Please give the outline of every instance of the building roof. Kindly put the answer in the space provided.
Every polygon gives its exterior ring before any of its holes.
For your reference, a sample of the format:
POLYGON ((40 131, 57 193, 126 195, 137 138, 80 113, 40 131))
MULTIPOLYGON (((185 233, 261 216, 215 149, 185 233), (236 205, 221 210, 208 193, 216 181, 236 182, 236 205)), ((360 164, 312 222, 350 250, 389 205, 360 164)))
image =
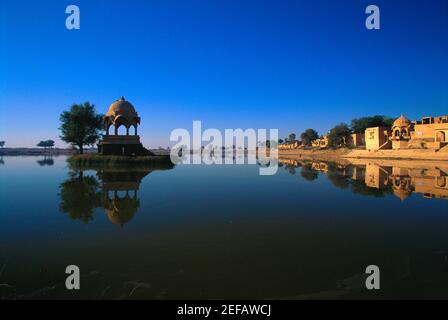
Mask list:
POLYGON ((121 115, 127 116, 128 118, 129 119, 137 116, 137 111, 136 113, 135 109, 132 104, 128 101, 126 101, 124 97, 121 97, 120 99, 114 102, 110 105, 109 109, 106 114, 106 116, 111 116, 115 117, 121 115))
POLYGON ((411 124, 410 120, 409 120, 404 116, 402 115, 394 121, 393 126, 394 127, 402 127, 409 126, 411 124))
POLYGON ((403 201, 407 198, 412 194, 412 192, 411 190, 407 190, 403 189, 399 188, 401 189, 394 189, 393 191, 394 195, 398 197, 401 201, 403 201))
POLYGON ((122 226, 128 222, 133 218, 139 207, 139 202, 138 200, 127 195, 124 198, 116 197, 113 199, 108 201, 105 205, 104 209, 107 215, 109 220, 114 224, 122 226))

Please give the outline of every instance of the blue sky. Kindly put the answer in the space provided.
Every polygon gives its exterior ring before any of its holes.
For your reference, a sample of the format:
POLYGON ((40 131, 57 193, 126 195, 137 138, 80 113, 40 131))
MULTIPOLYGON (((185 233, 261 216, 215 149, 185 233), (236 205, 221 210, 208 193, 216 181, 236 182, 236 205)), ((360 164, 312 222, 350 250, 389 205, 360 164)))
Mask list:
POLYGON ((58 138, 59 114, 73 103, 89 101, 95 104, 99 112, 106 112, 110 103, 122 96, 133 103, 142 118, 142 125, 139 132, 146 147, 166 146, 172 128, 191 128, 192 120, 202 120, 204 128, 279 128, 281 138, 292 132, 299 133, 310 126, 323 134, 337 123, 348 122, 355 117, 378 114, 397 116, 403 113, 413 120, 428 115, 448 115, 448 0, 422 1, 300 0, 240 0, 74 1, 40 1, 0 0, 0 140, 6 140, 7 146, 32 146, 42 139, 55 139, 59 147, 63 145, 58 138), (381 12, 381 30, 368 31, 365 27, 365 8, 370 4, 379 5, 381 12), (70 31, 65 28, 65 7, 70 4, 78 5, 81 12, 81 30, 70 31))

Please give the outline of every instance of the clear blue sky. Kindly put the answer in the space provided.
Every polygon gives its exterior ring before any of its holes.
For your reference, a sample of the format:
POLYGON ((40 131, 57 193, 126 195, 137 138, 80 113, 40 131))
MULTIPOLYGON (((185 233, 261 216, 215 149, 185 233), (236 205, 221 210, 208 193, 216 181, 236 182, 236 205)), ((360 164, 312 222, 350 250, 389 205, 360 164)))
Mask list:
POLYGON ((205 127, 228 128, 278 128, 282 137, 291 132, 299 133, 310 126, 323 134, 337 123, 348 122, 355 117, 377 114, 398 116, 403 113, 413 120, 428 115, 448 114, 448 0, 397 1, 330 0, 326 1, 237 0, 77 1, 38 1, 0 0, 0 140, 6 140, 8 146, 33 146, 40 140, 53 138, 59 146, 63 145, 58 138, 59 114, 73 103, 89 101, 95 104, 99 112, 106 112, 109 104, 123 95, 133 103, 142 118, 142 125, 139 131, 146 147, 166 146, 172 129, 181 127, 190 128, 193 120, 202 120, 205 127), (379 5, 381 12, 381 31, 369 31, 364 27, 365 7, 370 4, 379 5), (71 32, 65 28, 65 7, 70 4, 78 5, 81 12, 81 30, 71 32))

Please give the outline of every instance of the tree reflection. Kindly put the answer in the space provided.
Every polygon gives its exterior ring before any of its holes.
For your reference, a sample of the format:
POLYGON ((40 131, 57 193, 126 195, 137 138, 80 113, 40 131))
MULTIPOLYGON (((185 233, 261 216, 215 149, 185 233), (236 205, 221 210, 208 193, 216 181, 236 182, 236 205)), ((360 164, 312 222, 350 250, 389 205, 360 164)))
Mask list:
POLYGON ((330 181, 336 187, 342 189, 348 189, 351 183, 351 179, 348 176, 348 172, 346 171, 346 167, 342 167, 337 165, 337 164, 332 163, 328 163, 328 169, 327 176, 330 181))
POLYGON ((59 196, 61 200, 60 206, 59 208, 61 212, 68 213, 72 219, 78 219, 86 223, 93 219, 93 213, 95 208, 101 206, 101 198, 100 185, 97 179, 92 175, 85 176, 83 170, 73 171, 69 173, 70 178, 61 183, 59 196))
POLYGON ((35 161, 41 166, 50 166, 54 165, 54 158, 53 160, 52 156, 44 156, 44 159, 39 160, 35 161))
POLYGON ((300 175, 306 180, 309 181, 313 181, 317 179, 319 174, 318 171, 314 170, 311 168, 311 164, 306 164, 302 167, 300 175))
POLYGON ((351 183, 351 189, 354 194, 362 195, 364 196, 383 197, 387 195, 392 193, 390 188, 375 188, 367 186, 364 181, 352 180, 351 183))
POLYGON ((169 169, 174 165, 148 166, 125 166, 117 167, 105 166, 85 167, 70 165, 69 178, 60 185, 60 189, 59 196, 61 200, 60 207, 60 211, 69 215, 73 219, 80 220, 86 223, 93 219, 94 211, 97 208, 103 208, 108 218, 112 223, 122 226, 131 220, 140 208, 140 202, 138 196, 138 192, 142 179, 154 170, 169 169), (87 170, 94 170, 96 175, 87 175, 83 173, 87 170))

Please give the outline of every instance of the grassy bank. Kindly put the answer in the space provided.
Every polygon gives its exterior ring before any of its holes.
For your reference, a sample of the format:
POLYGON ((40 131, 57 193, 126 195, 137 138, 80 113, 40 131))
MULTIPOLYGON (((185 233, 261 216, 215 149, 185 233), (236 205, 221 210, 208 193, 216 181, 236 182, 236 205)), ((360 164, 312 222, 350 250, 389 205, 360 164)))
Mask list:
POLYGON ((135 157, 127 156, 104 155, 96 154, 78 154, 70 157, 66 160, 72 165, 75 165, 81 167, 109 166, 117 167, 120 166, 126 166, 163 167, 172 167, 173 165, 171 162, 169 155, 136 156, 135 157))

